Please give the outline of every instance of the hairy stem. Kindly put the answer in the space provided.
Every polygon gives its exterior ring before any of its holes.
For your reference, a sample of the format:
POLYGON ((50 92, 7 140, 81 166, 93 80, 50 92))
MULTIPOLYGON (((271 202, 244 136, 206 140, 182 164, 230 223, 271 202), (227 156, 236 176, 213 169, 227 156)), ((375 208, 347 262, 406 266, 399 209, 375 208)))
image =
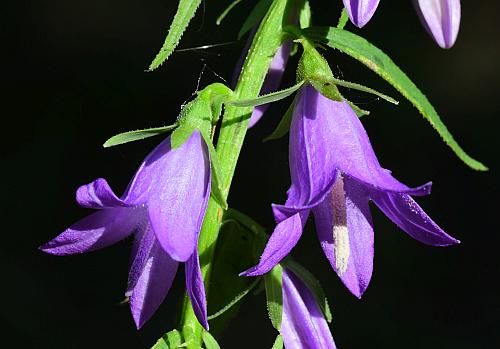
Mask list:
MULTIPOLYGON (((254 98, 258 96, 271 61, 282 42, 282 28, 287 17, 288 5, 294 0, 274 0, 255 35, 251 46, 246 57, 237 85, 234 92, 236 97, 242 99, 254 98)), ((240 152, 243 144, 252 110, 250 107, 242 107, 228 106, 225 111, 216 148, 220 163, 222 176, 222 192, 226 200, 228 195, 240 152)), ((206 291, 207 297, 210 283, 211 265, 224 210, 210 197, 199 239, 199 247, 200 263, 206 291)), ((181 326, 185 341, 188 349, 197 349, 201 347, 201 338, 202 328, 197 320, 187 297, 185 297, 181 320, 181 326)))

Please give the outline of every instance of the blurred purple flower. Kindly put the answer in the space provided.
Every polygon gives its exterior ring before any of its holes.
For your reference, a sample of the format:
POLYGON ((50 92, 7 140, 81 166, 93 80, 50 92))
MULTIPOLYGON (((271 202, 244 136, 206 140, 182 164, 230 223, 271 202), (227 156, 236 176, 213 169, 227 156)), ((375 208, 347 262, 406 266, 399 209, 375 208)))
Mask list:
POLYGON ((336 347, 327 323, 321 310, 312 292, 300 278, 296 276, 293 272, 285 268, 282 273, 283 305, 283 310, 282 323, 280 331, 286 348, 301 349, 335 349, 336 347))
POLYGON ((205 293, 199 263, 197 248, 198 237, 210 193, 210 167, 208 150, 200 133, 196 130, 187 141, 177 149, 171 150, 170 136, 154 149, 143 162, 121 198, 117 197, 104 179, 98 179, 91 183, 80 187, 76 194, 76 199, 80 206, 99 210, 74 224, 54 239, 39 248, 45 252, 61 256, 81 253, 96 250, 113 244, 134 233, 135 239, 132 249, 130 270, 127 289, 125 295, 130 298, 131 311, 137 328, 141 327, 153 314, 163 301, 169 290, 176 273, 179 262, 185 262, 186 286, 195 312, 201 324, 207 329, 205 293))
POLYGON ((290 132, 290 147, 289 158, 292 184, 287 193, 288 197, 285 205, 273 205, 274 216, 278 223, 262 255, 258 265, 246 271, 241 275, 254 276, 266 273, 291 251, 300 237, 310 211, 314 213, 317 233, 323 250, 331 265, 351 292, 359 298, 366 289, 372 275, 374 246, 372 221, 368 203, 372 201, 384 212, 386 216, 412 237, 423 243, 435 246, 445 246, 459 243, 456 239, 449 236, 427 216, 410 195, 429 195, 431 183, 412 189, 396 180, 389 171, 381 167, 375 155, 363 126, 347 102, 335 102, 323 96, 310 86, 306 86, 300 93, 294 112, 290 132))
POLYGON ((353 24, 360 28, 366 25, 368 21, 372 18, 378 6, 380 0, 343 0, 344 5, 348 13, 350 19, 353 24))
MULTIPOLYGON (((262 95, 274 92, 279 88, 291 50, 291 42, 284 42, 278 49, 270 64, 269 69, 266 76, 260 91, 259 95, 262 95)), ((239 60, 233 73, 232 86, 235 87, 245 59, 256 31, 257 27, 256 26, 250 34, 239 60)), ((265 104, 254 107, 248 126, 248 128, 252 128, 261 118, 269 106, 269 104, 265 104)))
POLYGON ((452 47, 456 40, 460 26, 461 10, 461 5, 460 0, 414 0, 415 7, 423 25, 439 46, 443 48, 448 48, 452 47))

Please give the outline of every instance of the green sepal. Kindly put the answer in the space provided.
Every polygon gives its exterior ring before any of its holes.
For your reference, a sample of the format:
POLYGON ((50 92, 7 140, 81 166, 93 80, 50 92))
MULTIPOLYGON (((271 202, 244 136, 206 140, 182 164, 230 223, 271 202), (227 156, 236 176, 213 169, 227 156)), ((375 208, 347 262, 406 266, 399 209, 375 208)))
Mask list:
POLYGON ((225 18, 232 10, 235 7, 243 0, 235 0, 229 4, 218 17, 216 20, 216 25, 220 25, 221 23, 225 18))
POLYGON ((391 97, 384 94, 373 89, 360 84, 342 80, 333 77, 332 82, 336 85, 368 93, 375 95, 390 103, 397 105, 399 104, 399 102, 391 97))
POLYGON ((260 0, 255 6, 247 17, 242 26, 237 36, 238 40, 239 40, 259 22, 265 15, 270 7, 272 0, 260 0))
POLYGON ((220 349, 220 347, 215 338, 208 332, 204 330, 203 330, 202 334, 202 338, 206 349, 220 349))
POLYGON ((202 0, 180 0, 177 11, 171 24, 166 38, 162 47, 150 65, 147 71, 152 71, 159 67, 172 53, 178 44, 189 23, 194 16, 202 0))
POLYGON ((243 99, 228 100, 226 103, 228 105, 240 107, 253 107, 274 102, 285 98, 289 96, 295 92, 299 89, 304 85, 304 81, 299 81, 298 83, 290 87, 285 89, 260 96, 256 98, 243 100, 243 99))
POLYGON ((294 99, 287 109, 285 113, 281 119, 279 123, 272 133, 264 139, 264 142, 268 142, 267 141, 279 139, 286 135, 289 131, 293 116, 293 113, 297 98, 296 96, 294 99))
POLYGON ((211 187, 211 194, 216 200, 219 205, 225 210, 229 207, 221 188, 222 182, 222 173, 220 169, 220 164, 217 153, 210 139, 206 135, 202 133, 202 135, 207 146, 210 155, 211 171, 212 176, 211 187))
POLYGON ((315 297, 317 302, 325 317, 328 322, 332 322, 332 314, 325 294, 318 280, 306 269, 301 265, 290 258, 286 258, 282 263, 284 267, 290 270, 305 283, 312 292, 315 297))
POLYGON ((307 39, 303 38, 299 39, 304 49, 304 51, 300 59, 297 70, 297 81, 307 81, 319 92, 326 97, 336 101, 342 101, 342 97, 337 87, 333 82, 334 78, 333 74, 327 61, 307 39))
POLYGON ((174 349, 181 348, 182 346, 183 339, 181 333, 177 330, 175 329, 165 334, 155 343, 151 349, 174 349))
POLYGON ((280 335, 278 335, 271 349, 283 349, 284 345, 283 341, 283 337, 280 335))
POLYGON ((140 140, 162 134, 167 132, 177 127, 178 125, 176 122, 175 124, 167 126, 146 129, 130 131, 118 134, 108 139, 103 145, 104 149, 110 147, 123 144, 134 141, 140 140))
POLYGON ((283 300, 282 293, 282 272, 283 270, 281 265, 277 264, 271 271, 264 275, 265 286, 267 302, 267 306, 268 314, 274 328, 279 331, 281 327, 282 317, 283 300))
POLYGON ((444 141, 455 153, 463 162, 473 169, 483 171, 488 170, 485 165, 469 156, 458 144, 450 133, 433 106, 426 97, 406 74, 382 51, 363 38, 348 31, 331 27, 313 27, 302 30, 302 33, 311 40, 316 41, 337 49, 361 62, 388 82, 410 101, 438 132, 444 141))

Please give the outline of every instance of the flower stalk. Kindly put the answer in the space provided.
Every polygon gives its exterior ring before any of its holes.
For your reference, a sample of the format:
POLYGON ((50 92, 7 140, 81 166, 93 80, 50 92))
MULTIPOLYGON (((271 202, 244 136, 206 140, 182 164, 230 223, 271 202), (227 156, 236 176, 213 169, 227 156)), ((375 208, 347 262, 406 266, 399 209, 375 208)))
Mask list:
MULTIPOLYGON (((236 86, 234 92, 234 97, 240 99, 248 99, 257 97, 261 89, 272 59, 283 41, 283 27, 293 0, 274 0, 258 29, 247 55, 236 86)), ((245 107, 227 106, 222 121, 216 149, 220 162, 222 177, 221 189, 223 196, 227 199, 235 169, 244 140, 252 111, 252 107, 245 107)), ((199 250, 201 269, 208 297, 213 256, 223 215, 223 210, 214 199, 210 198, 200 234, 198 246, 199 250)), ((202 332, 202 327, 197 320, 188 298, 185 296, 181 317, 181 327, 187 349, 197 349, 201 348, 202 332)))

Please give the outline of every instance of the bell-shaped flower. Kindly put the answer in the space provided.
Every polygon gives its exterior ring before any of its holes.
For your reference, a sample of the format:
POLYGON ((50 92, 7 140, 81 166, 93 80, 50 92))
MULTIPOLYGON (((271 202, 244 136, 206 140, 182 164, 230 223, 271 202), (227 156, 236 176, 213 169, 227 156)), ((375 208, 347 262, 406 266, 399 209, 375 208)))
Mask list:
POLYGON ((366 25, 371 18, 374 14, 379 4, 379 0, 343 0, 344 5, 346 9, 350 19, 353 24, 360 28, 366 25))
POLYGON ((372 274, 374 246, 373 228, 369 205, 370 199, 397 225, 416 240, 434 246, 448 246, 459 242, 445 233, 420 207, 410 195, 427 195, 430 191, 431 183, 415 188, 410 188, 395 179, 388 170, 381 167, 372 148, 367 134, 357 116, 346 101, 337 102, 324 97, 309 85, 301 90, 294 112, 290 130, 289 162, 292 182, 285 205, 274 205, 273 210, 278 223, 262 255, 258 265, 241 274, 251 276, 264 274, 289 253, 299 239, 310 211, 314 214, 318 238, 328 260, 349 290, 359 298, 367 287, 372 274))
POLYGON ((281 329, 280 330, 286 349, 335 349, 336 347, 326 320, 321 310, 313 293, 300 278, 295 275, 291 270, 284 268, 282 275, 282 284, 283 306, 281 329))
POLYGON ((104 179, 98 179, 91 183, 80 187, 76 194, 76 200, 81 206, 98 210, 74 224, 54 239, 39 248, 53 255, 71 255, 96 250, 113 244, 134 233, 135 238, 132 249, 131 262, 127 289, 125 295, 129 297, 132 314, 137 327, 141 327, 153 314, 163 301, 169 290, 176 273, 179 262, 185 262, 186 287, 195 312, 201 324, 207 329, 205 292, 199 264, 197 249, 198 237, 210 194, 210 165, 208 149, 200 133, 196 130, 185 143, 176 149, 172 149, 169 136, 148 155, 131 181, 124 194, 119 199, 112 191, 104 179))
POLYGON ((439 46, 443 48, 448 48, 452 47, 456 40, 460 26, 461 10, 461 5, 460 0, 414 0, 415 7, 423 25, 439 46))

